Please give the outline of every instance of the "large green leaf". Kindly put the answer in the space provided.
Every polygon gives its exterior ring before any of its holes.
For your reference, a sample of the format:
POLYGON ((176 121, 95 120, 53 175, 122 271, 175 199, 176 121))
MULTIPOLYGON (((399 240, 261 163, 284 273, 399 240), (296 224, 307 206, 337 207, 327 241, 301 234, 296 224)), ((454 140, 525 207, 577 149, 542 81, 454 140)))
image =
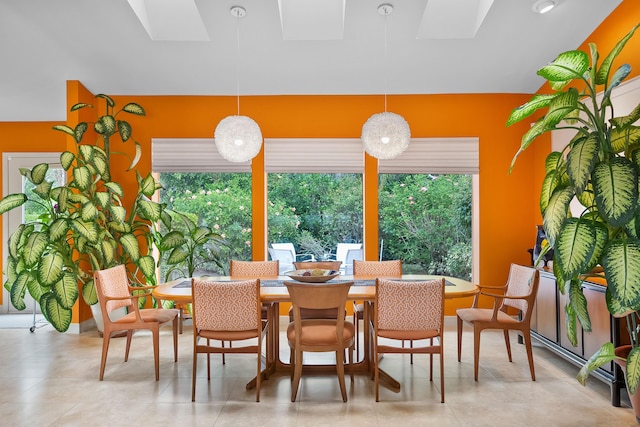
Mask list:
POLYGON ((126 142, 131 137, 132 131, 131 125, 126 121, 122 120, 118 120, 117 123, 118 130, 121 138, 123 142, 126 142))
POLYGON ((599 155, 599 144, 596 135, 592 134, 587 138, 583 138, 573 145, 567 156, 567 171, 577 194, 581 194, 587 186, 593 169, 599 155))
POLYGON ((46 201, 49 201, 50 197, 50 191, 52 186, 52 182, 48 181, 44 181, 39 184, 33 189, 34 193, 40 197, 42 199, 46 201))
POLYGON ((151 198, 160 185, 156 181, 152 174, 148 174, 141 182, 139 186, 139 191, 147 197, 151 198))
POLYGON ((619 117, 615 117, 610 120, 611 124, 617 128, 624 128, 628 127, 636 122, 640 119, 640 104, 638 104, 628 115, 619 117))
POLYGON ((98 239, 98 233, 97 224, 94 222, 87 222, 75 219, 70 222, 71 227, 75 232, 79 234, 92 243, 96 243, 98 239))
POLYGON ((72 164, 75 159, 75 155, 68 151, 64 151, 60 156, 60 158, 61 164, 64 170, 68 170, 70 168, 72 164))
POLYGON ((48 241, 47 235, 43 232, 35 232, 30 235, 25 243, 22 259, 23 258, 27 266, 31 267, 36 265, 39 261, 42 255, 47 247, 48 241))
POLYGON ((104 115, 106 116, 101 116, 98 120, 94 125, 94 130, 99 134, 108 137, 114 134, 116 130, 116 122, 114 117, 110 115, 104 115))
POLYGON ((554 128, 559 123, 568 115, 577 109, 578 101, 578 93, 576 89, 572 88, 565 92, 554 97, 549 106, 548 112, 545 116, 543 124, 545 129, 549 129, 554 128))
POLYGON ((52 126, 52 129, 63 132, 75 138, 75 134, 73 129, 66 125, 56 125, 52 126))
POLYGON ((608 162, 604 161, 596 165, 592 175, 592 179, 595 196, 596 204, 600 213, 607 223, 615 227, 621 226, 630 221, 634 214, 638 203, 638 177, 636 169, 630 160, 619 157, 608 160, 608 162))
POLYGON ((198 245, 202 245, 206 243, 209 239, 212 233, 210 229, 206 227, 198 227, 194 232, 191 237, 194 242, 194 244, 198 245))
POLYGON ((155 280, 156 267, 156 263, 154 258, 150 255, 146 255, 139 258, 137 265, 147 279, 147 284, 151 280, 155 280))
POLYGON ((107 177, 109 174, 108 175, 109 165, 107 160, 103 155, 97 154, 93 156, 92 163, 92 164, 97 172, 103 177, 107 177))
MULTIPOLYGON (((59 187, 59 191, 57 196, 55 199, 57 200, 58 204, 58 211, 61 212, 66 211, 68 206, 68 202, 70 191, 66 188, 68 187, 59 187)), ((58 189, 53 189, 56 190, 58 189)))
POLYGON ((88 168, 84 166, 74 168, 72 172, 73 176, 73 180, 77 188, 82 191, 86 191, 90 187, 92 183, 92 179, 91 174, 88 168))
POLYGON ((24 310, 26 307, 24 300, 27 288, 27 284, 30 279, 30 275, 26 271, 19 274, 17 278, 14 282, 11 288, 10 293, 10 299, 13 306, 18 310, 24 310))
POLYGON ((88 201, 89 202, 84 203, 82 207, 81 214, 81 219, 86 222, 89 222, 94 220, 98 218, 99 212, 97 208, 92 202, 88 201))
POLYGON ((37 185, 43 182, 46 177, 46 174, 50 166, 46 163, 42 163, 34 166, 31 170, 30 179, 33 184, 37 185))
POLYGON ((588 56, 584 51, 575 50, 562 53, 551 63, 537 71, 537 74, 552 82, 564 82, 575 79, 581 79, 589 69, 589 60, 588 56))
MULTIPOLYGON (((593 248, 593 252, 590 259, 587 263, 587 265, 584 271, 590 271, 594 268, 601 263, 601 258, 609 238, 608 231, 607 227, 602 223, 598 221, 593 221, 592 224, 595 232, 595 236, 593 248)), ((585 220, 589 215, 581 217, 585 220)))
POLYGON ((627 240, 617 239, 609 242, 605 248, 602 263, 607 280, 607 288, 611 291, 611 295, 613 299, 619 300, 622 306, 631 307, 636 307, 640 305, 640 240, 627 240))
POLYGON ((120 222, 124 222, 126 218, 126 210, 124 207, 115 205, 111 205, 108 210, 112 213, 114 221, 120 222))
POLYGON ((547 237, 551 245, 555 247, 555 242, 561 230, 562 225, 566 219, 570 202, 574 195, 574 192, 572 188, 567 187, 555 192, 551 197, 548 205, 546 209, 543 213, 543 222, 547 237))
POLYGON ((136 103, 128 103, 121 109, 124 111, 128 113, 140 116, 145 116, 145 112, 143 108, 143 107, 136 103))
POLYGON ((105 208, 109 205, 110 201, 110 196, 108 192, 96 192, 94 195, 94 199, 97 205, 98 205, 103 208, 105 208))
POLYGON ((0 201, 0 215, 24 204, 28 200, 26 195, 23 193, 12 194, 8 195, 1 200, 0 201))
POLYGON ((140 251, 138 242, 136 238, 133 234, 123 234, 120 239, 120 243, 124 250, 129 256, 134 263, 137 262, 140 257, 140 251))
POLYGON ((93 279, 91 279, 83 285, 82 290, 82 295, 85 302, 89 305, 93 305, 98 303, 98 298, 95 286, 93 279))
POLYGON ((69 232, 69 227, 67 222, 65 218, 58 218, 50 225, 49 230, 49 238, 51 242, 55 242, 61 239, 66 237, 68 230, 69 232))
POLYGON ((589 314, 587 308, 587 301, 582 290, 581 283, 576 277, 570 280, 569 293, 569 298, 574 310, 582 328, 586 332, 591 332, 592 329, 589 314))
POLYGON ((640 141, 640 127, 636 126, 631 126, 624 129, 622 128, 616 128, 612 129, 611 134, 611 145, 613 153, 621 153, 627 150, 629 146, 637 145, 640 141))
POLYGON ((551 129, 545 128, 544 123, 544 117, 540 119, 523 135, 520 148, 516 153, 513 158, 510 165, 509 172, 511 172, 519 155, 525 151, 534 139, 543 133, 551 129))
POLYGON ((172 250, 166 262, 168 265, 172 265, 177 264, 185 260, 188 256, 188 252, 179 247, 172 250))
POLYGON ((542 108, 547 107, 551 101, 556 95, 554 94, 537 94, 532 97, 527 103, 520 106, 514 109, 511 113, 509 117, 506 125, 510 126, 529 116, 539 109, 542 108))
POLYGON ((86 122, 79 122, 74 129, 74 138, 77 143, 80 143, 82 140, 84 135, 88 128, 88 126, 86 122))
POLYGON ((638 388, 640 381, 640 347, 633 347, 630 351, 627 357, 625 377, 627 385, 628 392, 631 394, 635 394, 638 388))
POLYGON ((28 292, 35 301, 39 301, 41 297, 45 291, 41 285, 30 275, 28 275, 26 284, 28 292))
POLYGON ((52 289, 59 304, 66 309, 72 309, 79 296, 77 280, 75 274, 69 271, 66 271, 61 279, 53 285, 52 289))
POLYGON ((582 385, 586 385, 587 380, 591 372, 608 363, 612 362, 616 358, 614 345, 611 343, 606 343, 595 353, 594 353, 580 370, 576 378, 582 385))
POLYGON ((163 236, 159 244, 159 248, 164 251, 178 247, 186 243, 186 239, 182 233, 176 230, 172 230, 163 236))
POLYGON ((50 286, 62 279, 64 272, 63 273, 64 259, 58 252, 53 252, 43 256, 38 265, 38 280, 42 285, 50 286))
POLYGON ((124 192, 122 188, 118 183, 112 182, 108 182, 104 184, 107 189, 112 193, 120 197, 124 197, 124 192))
POLYGON ((154 222, 158 221, 160 219, 162 207, 159 203, 147 200, 141 200, 138 204, 140 211, 140 217, 148 220, 154 222))
POLYGON ((24 242, 23 235, 26 239, 26 235, 23 234, 26 229, 26 225, 21 223, 11 235, 8 242, 9 252, 10 256, 17 258, 19 254, 18 253, 19 249, 24 242))
POLYGON ((40 301, 41 308, 46 318, 57 331, 62 332, 67 331, 71 323, 72 311, 63 307, 60 304, 52 293, 45 293, 40 301))
POLYGON ((116 244, 115 240, 111 239, 101 240, 101 245, 100 245, 102 253, 102 257, 104 260, 106 265, 112 265, 115 258, 116 244))
POLYGON ((565 321, 567 333, 567 337, 569 341, 573 347, 577 347, 578 342, 577 339, 577 324, 575 311, 572 304, 568 300, 565 306, 565 321))
POLYGON ((84 144, 86 145, 80 145, 78 148, 80 154, 83 159, 88 163, 92 162, 94 151, 94 146, 92 145, 88 145, 84 144))
POLYGON ((639 23, 630 30, 624 38, 620 40, 603 61, 600 66, 596 74, 596 79, 595 83, 599 85, 605 84, 607 82, 611 66, 613 62, 618 55, 622 50, 628 41, 633 35, 636 30, 640 25, 639 23))
POLYGON ((554 261, 559 263, 559 267, 562 274, 565 279, 570 279, 584 272, 590 261, 595 248, 596 234, 595 227, 592 221, 587 221, 577 218, 568 218, 563 225, 560 233, 554 247, 554 261))

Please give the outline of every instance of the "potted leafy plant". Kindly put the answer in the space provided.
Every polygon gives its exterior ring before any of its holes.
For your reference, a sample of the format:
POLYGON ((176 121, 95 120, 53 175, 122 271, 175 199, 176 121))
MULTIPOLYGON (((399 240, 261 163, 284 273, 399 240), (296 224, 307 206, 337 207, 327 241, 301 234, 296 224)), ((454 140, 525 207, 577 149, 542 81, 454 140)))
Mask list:
MULTIPOLYGON (((111 179, 110 163, 112 154, 110 144, 116 136, 122 143, 131 142, 135 145, 135 154, 128 170, 133 169, 140 157, 140 146, 132 137, 132 128, 129 122, 117 117, 123 113, 143 116, 145 112, 141 106, 135 103, 126 104, 122 109, 116 111, 115 103, 109 96, 101 94, 95 97, 105 102, 105 113, 92 124, 98 140, 93 144, 82 143, 90 123, 80 122, 73 128, 66 125, 58 125, 53 128, 72 136, 75 142, 75 152, 66 151, 61 154, 60 161, 68 176, 68 182, 60 186, 46 179, 48 164, 40 164, 20 171, 35 187, 31 198, 24 193, 10 194, 0 200, 0 214, 19 207, 26 203, 37 203, 47 211, 35 220, 21 225, 9 238, 5 287, 10 293, 12 305, 20 310, 25 308, 24 298, 27 291, 40 305, 43 315, 59 331, 65 331, 70 327, 72 308, 78 298, 80 284, 84 301, 91 305, 97 303, 97 295, 93 284, 92 271, 120 264, 128 265, 132 283, 155 283, 156 262, 152 255, 152 232, 163 211, 163 206, 149 199, 160 186, 150 173, 144 178, 137 173, 138 192, 129 210, 122 203, 124 193, 121 185, 111 179)), ((71 112, 93 105, 81 103, 73 106, 71 112)))
POLYGON ((523 136, 521 145, 512 162, 512 169, 518 156, 541 134, 558 129, 572 129, 576 134, 561 152, 553 152, 546 158, 546 175, 543 182, 540 203, 548 244, 543 248, 541 256, 550 249, 554 249, 553 268, 560 291, 569 296, 565 310, 568 321, 568 338, 577 345, 577 320, 585 331, 591 331, 589 314, 580 283, 586 278, 596 276, 607 278, 606 298, 608 310, 613 316, 626 319, 631 345, 626 356, 615 355, 613 343, 605 343, 580 371, 578 379, 584 384, 590 372, 611 361, 626 362, 626 386, 631 395, 636 394, 640 380, 640 349, 638 339, 638 311, 640 307, 640 206, 638 198, 640 167, 640 127, 633 125, 640 117, 640 104, 628 116, 616 117, 611 100, 612 91, 630 74, 630 66, 625 63, 613 71, 613 63, 640 24, 620 40, 606 57, 600 58, 595 44, 590 44, 590 54, 576 50, 562 53, 551 63, 541 68, 537 73, 549 82, 553 93, 536 95, 527 103, 513 110, 506 125, 521 121, 539 109, 546 108, 546 112, 523 136), (582 211, 573 217, 568 205, 575 197, 580 203, 582 211))
POLYGON ((162 223, 164 227, 164 233, 154 230, 153 235, 154 242, 160 253, 160 259, 159 263, 167 266, 163 279, 167 281, 181 277, 192 278, 197 270, 210 270, 211 266, 224 270, 224 266, 222 262, 222 248, 227 246, 225 239, 219 234, 214 232, 208 227, 198 224, 198 218, 193 214, 184 213, 166 209, 162 216, 162 223))

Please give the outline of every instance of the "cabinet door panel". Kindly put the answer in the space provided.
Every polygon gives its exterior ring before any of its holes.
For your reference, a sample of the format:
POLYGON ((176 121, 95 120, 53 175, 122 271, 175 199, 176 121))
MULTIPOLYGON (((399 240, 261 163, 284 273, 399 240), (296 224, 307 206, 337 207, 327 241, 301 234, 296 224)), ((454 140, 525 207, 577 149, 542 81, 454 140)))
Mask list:
POLYGON ((558 342, 558 337, 557 326, 558 322, 557 313, 557 293, 555 277, 541 274, 536 304, 536 331, 537 333, 554 342, 558 342))
MULTIPOLYGON (((595 289, 585 285, 583 292, 587 301, 587 305, 592 327, 592 332, 584 332, 583 336, 584 348, 584 357, 588 359, 593 354, 600 349, 603 344, 611 341, 611 318, 606 305, 605 294, 603 289, 595 289)), ((613 365, 610 363, 601 367, 609 372, 613 372, 613 365)))

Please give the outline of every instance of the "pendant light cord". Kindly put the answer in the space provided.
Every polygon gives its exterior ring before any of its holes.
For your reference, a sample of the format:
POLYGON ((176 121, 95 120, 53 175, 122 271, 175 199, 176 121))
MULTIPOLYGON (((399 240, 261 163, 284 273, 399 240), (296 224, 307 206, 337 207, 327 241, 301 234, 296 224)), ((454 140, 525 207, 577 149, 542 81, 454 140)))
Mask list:
POLYGON ((237 103, 237 115, 240 116, 240 99, 239 95, 240 91, 239 72, 240 64, 239 66, 240 56, 240 16, 236 16, 236 42, 237 40, 236 47, 236 81, 237 103))
POLYGON ((384 80, 384 112, 387 113, 387 94, 388 90, 387 65, 388 61, 387 60, 387 21, 388 13, 385 13, 384 18, 384 62, 383 66, 384 80))

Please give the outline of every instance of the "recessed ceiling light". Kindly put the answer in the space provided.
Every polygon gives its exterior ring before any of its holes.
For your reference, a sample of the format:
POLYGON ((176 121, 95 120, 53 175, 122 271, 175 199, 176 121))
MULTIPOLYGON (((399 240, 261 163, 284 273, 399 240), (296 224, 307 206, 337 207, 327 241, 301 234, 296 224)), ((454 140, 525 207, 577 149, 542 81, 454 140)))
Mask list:
POLYGON ((542 14, 546 13, 553 9, 556 5, 556 1, 550 0, 538 0, 533 4, 532 9, 534 12, 542 14))

